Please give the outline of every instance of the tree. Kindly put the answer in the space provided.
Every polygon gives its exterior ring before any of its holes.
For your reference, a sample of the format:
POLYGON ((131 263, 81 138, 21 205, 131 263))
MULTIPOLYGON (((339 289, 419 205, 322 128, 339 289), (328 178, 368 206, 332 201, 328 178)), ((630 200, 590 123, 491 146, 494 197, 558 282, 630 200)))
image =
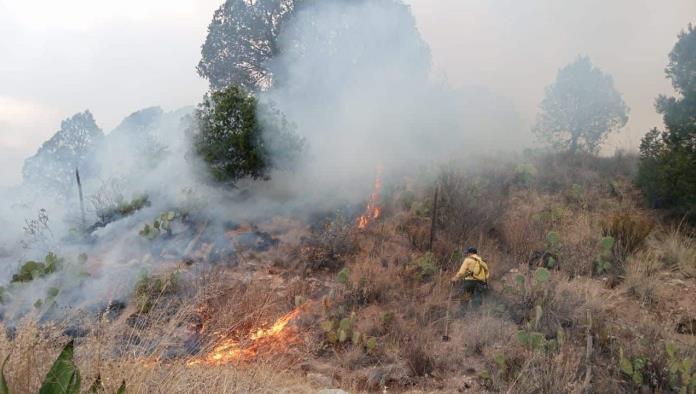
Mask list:
POLYGON ((696 208, 696 133, 696 30, 690 24, 686 30, 680 33, 676 44, 669 55, 669 63, 665 71, 679 97, 668 97, 661 95, 656 102, 656 111, 662 115, 666 130, 661 132, 655 127, 642 138, 638 179, 638 183, 654 207, 674 208, 683 213, 693 212, 696 208))
POLYGON ((227 0, 215 13, 209 26, 206 40, 202 47, 202 58, 197 67, 199 75, 208 79, 212 90, 219 90, 234 85, 239 86, 249 91, 255 91, 271 86, 272 75, 268 67, 268 61, 279 52, 277 40, 284 20, 292 13, 296 0, 227 0))
MULTIPOLYGON (((208 34, 201 51, 202 57, 197 67, 198 74, 209 81, 211 90, 218 90, 235 85, 251 92, 269 89, 277 82, 278 76, 271 64, 271 60, 277 58, 284 49, 290 49, 292 58, 305 55, 308 46, 321 46, 324 55, 348 58, 342 51, 358 52, 360 46, 335 46, 347 42, 346 34, 350 34, 351 43, 360 38, 374 47, 379 44, 383 50, 379 53, 364 51, 366 55, 405 56, 397 51, 402 47, 394 45, 393 37, 380 31, 381 36, 375 37, 355 26, 346 25, 346 20, 332 21, 332 31, 327 33, 325 26, 289 26, 292 19, 299 11, 334 6, 356 6, 368 4, 377 4, 394 12, 393 17, 403 20, 404 12, 413 22, 412 26, 391 25, 400 29, 392 35, 404 34, 400 41, 410 40, 422 50, 428 51, 419 34, 409 8, 400 0, 228 0, 216 11, 208 28, 208 34), (310 36, 306 34, 283 34, 288 29, 307 29, 307 33, 323 32, 328 34, 310 36)), ((346 67, 356 66, 347 61, 346 67)), ((315 48, 311 55, 319 54, 315 48)), ((322 20, 311 23, 322 24, 322 20)), ((381 25, 393 23, 389 20, 381 25)))
POLYGON ((167 155, 167 146, 160 142, 157 133, 159 128, 166 127, 165 122, 168 115, 159 107, 149 107, 135 112, 124 118, 120 124, 108 134, 104 150, 100 152, 103 162, 107 164, 118 163, 118 165, 110 165, 110 170, 117 169, 123 173, 128 174, 141 170, 148 170, 157 166, 167 155))
POLYGON ((95 175, 98 170, 94 154, 104 138, 103 132, 97 125, 91 113, 87 110, 63 121, 61 125, 61 129, 42 145, 35 155, 25 160, 23 168, 23 178, 25 182, 65 196, 73 192, 75 169, 79 168, 81 176, 85 178, 95 175))
POLYGON ((623 127, 627 122, 629 109, 614 86, 612 77, 593 66, 588 57, 579 57, 576 61, 559 70, 555 83, 546 88, 545 97, 540 105, 540 112, 533 130, 538 137, 557 148, 566 149, 572 152, 582 151, 596 153, 608 134, 623 127))
POLYGON ((269 105, 259 104, 255 97, 240 88, 234 86, 207 94, 195 113, 195 119, 193 141, 196 152, 207 164, 213 178, 221 182, 234 183, 240 179, 247 177, 255 179, 268 179, 271 169, 288 169, 294 164, 303 148, 303 140, 294 133, 291 126, 279 112, 269 105))

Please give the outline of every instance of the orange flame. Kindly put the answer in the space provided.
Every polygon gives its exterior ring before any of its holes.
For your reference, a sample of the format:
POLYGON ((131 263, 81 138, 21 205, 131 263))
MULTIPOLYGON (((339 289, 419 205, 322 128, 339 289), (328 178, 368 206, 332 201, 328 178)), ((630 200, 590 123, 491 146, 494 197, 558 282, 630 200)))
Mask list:
POLYGON ((188 365, 208 364, 209 365, 220 365, 242 361, 248 361, 263 353, 279 353, 287 351, 290 345, 300 342, 299 341, 297 330, 286 326, 301 313, 300 307, 296 309, 284 315, 275 321, 274 324, 267 328, 261 328, 250 334, 246 340, 241 340, 236 337, 231 337, 227 335, 220 335, 221 339, 219 343, 215 345, 209 353, 197 359, 190 361, 188 365))
POLYGON ((366 208, 364 212, 357 220, 358 229, 364 229, 368 226, 370 222, 379 218, 381 214, 381 209, 379 205, 380 195, 382 187, 382 181, 381 177, 383 172, 383 166, 379 165, 377 168, 376 177, 374 185, 373 192, 370 194, 366 208))

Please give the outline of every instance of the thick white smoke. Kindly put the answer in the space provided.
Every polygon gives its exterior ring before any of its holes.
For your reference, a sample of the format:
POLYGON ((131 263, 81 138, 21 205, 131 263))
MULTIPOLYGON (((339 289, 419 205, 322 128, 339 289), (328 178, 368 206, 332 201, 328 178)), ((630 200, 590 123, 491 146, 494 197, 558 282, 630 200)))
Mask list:
POLYGON ((149 205, 124 218, 95 226, 88 239, 76 239, 74 228, 80 224, 76 185, 74 194, 66 200, 53 200, 26 189, 12 190, 1 196, 0 222, 6 230, 0 237, 0 283, 8 284, 25 260, 41 261, 50 250, 64 259, 64 270, 24 283, 7 285, 0 310, 8 321, 33 311, 46 318, 59 318, 127 296, 142 272, 152 272, 183 257, 191 239, 205 222, 205 236, 211 243, 232 246, 224 231, 235 223, 258 220, 280 214, 305 214, 364 201, 372 186, 376 166, 383 165, 387 174, 414 171, 421 165, 472 156, 484 146, 500 146, 501 139, 520 132, 520 124, 510 104, 488 93, 485 88, 454 91, 432 78, 430 52, 417 29, 409 8, 396 0, 326 1, 310 2, 298 9, 280 36, 281 55, 267 65, 273 70, 274 87, 260 96, 262 101, 273 102, 297 127, 297 132, 307 140, 307 154, 295 172, 274 172, 270 181, 241 182, 235 190, 218 188, 207 181, 201 164, 191 153, 186 120, 192 108, 167 113, 153 107, 132 115, 107 136, 97 155, 101 170, 99 176, 84 181, 88 225, 96 224, 100 201, 130 201, 137 196, 148 195, 149 205), (197 224, 174 225, 168 241, 151 241, 139 234, 143 227, 168 211, 195 211, 197 224), (46 208, 49 229, 40 231, 47 239, 38 242, 22 230, 26 219, 36 218, 40 208, 46 208), (34 306, 39 298, 45 305, 34 306))
POLYGON ((276 84, 263 98, 276 104, 298 127, 298 132, 307 139, 310 154, 295 184, 320 196, 322 200, 331 200, 331 195, 355 202, 364 198, 372 183, 376 166, 383 165, 387 171, 412 171, 422 165, 475 155, 483 148, 509 149, 512 145, 503 143, 504 139, 522 131, 520 123, 509 102, 495 98, 483 88, 453 91, 442 82, 432 80, 430 51, 421 37, 409 7, 396 0, 371 1, 328 1, 314 2, 311 7, 298 9, 292 20, 281 33, 280 48, 281 56, 271 62, 276 84))

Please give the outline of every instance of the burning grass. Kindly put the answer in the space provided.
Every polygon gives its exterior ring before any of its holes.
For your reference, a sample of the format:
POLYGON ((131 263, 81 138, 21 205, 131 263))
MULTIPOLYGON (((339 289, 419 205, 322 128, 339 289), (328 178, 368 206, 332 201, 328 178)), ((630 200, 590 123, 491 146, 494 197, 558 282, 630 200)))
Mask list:
MULTIPOLYGON (((104 392, 114 393, 124 380, 128 393, 150 393, 154 392, 183 393, 301 393, 314 392, 315 388, 304 377, 288 368, 285 361, 260 360, 252 364, 218 366, 211 368, 207 365, 188 365, 182 362, 167 362, 155 360, 144 362, 140 359, 126 356, 102 359, 100 364, 95 365, 90 362, 91 354, 101 350, 93 344, 84 343, 76 348, 76 361, 82 375, 83 388, 87 388, 100 376, 104 392)), ((22 338, 17 338, 26 343, 20 344, 14 341, 12 347, 2 347, 1 351, 5 354, 9 351, 13 352, 5 371, 10 390, 15 393, 38 392, 42 378, 48 370, 52 361, 60 350, 56 345, 65 341, 48 343, 46 340, 39 343, 22 338), (21 348, 29 348, 36 354, 30 358, 23 356, 19 352, 21 348)))
MULTIPOLYGON (((135 306, 128 307, 123 315, 113 321, 108 321, 106 312, 99 321, 87 320, 80 326, 81 333, 76 339, 76 362, 81 373, 83 389, 99 378, 106 392, 114 392, 124 379, 128 392, 141 393, 160 391, 176 393, 208 392, 255 393, 273 393, 277 392, 302 393, 314 390, 293 365, 291 356, 284 357, 285 352, 303 340, 293 322, 302 314, 302 308, 297 308, 268 324, 262 323, 280 306, 278 300, 258 297, 259 291, 253 286, 235 286, 237 293, 247 304, 227 304, 228 310, 208 308, 215 316, 204 316, 203 309, 190 306, 216 302, 216 297, 224 297, 230 278, 221 274, 215 283, 208 282, 192 299, 193 304, 173 303, 164 297, 156 300, 146 316, 139 314, 135 306), (231 324, 227 330, 212 331, 229 321, 242 322, 249 327, 245 332, 231 324), (147 319, 147 324, 129 325, 130 316, 147 319), (249 317, 248 310, 262 310, 249 317)), ((5 371, 11 392, 37 392, 43 377, 63 345, 69 341, 75 330, 67 324, 39 325, 32 319, 27 319, 16 331, 16 336, 0 335, 0 355, 11 355, 5 371)))
POLYGON ((238 333, 212 333, 220 338, 209 352, 188 362, 189 366, 202 364, 215 365, 235 364, 244 361, 249 362, 260 356, 276 355, 285 353, 290 346, 301 342, 296 328, 287 326, 301 314, 301 307, 296 309, 282 316, 269 326, 263 325, 245 336, 238 333))
POLYGON ((357 219, 356 224, 359 230, 363 230, 372 222, 380 217, 381 213, 380 200, 383 183, 382 182, 382 176, 384 169, 382 165, 378 165, 376 172, 376 177, 372 193, 370 194, 364 213, 357 219))

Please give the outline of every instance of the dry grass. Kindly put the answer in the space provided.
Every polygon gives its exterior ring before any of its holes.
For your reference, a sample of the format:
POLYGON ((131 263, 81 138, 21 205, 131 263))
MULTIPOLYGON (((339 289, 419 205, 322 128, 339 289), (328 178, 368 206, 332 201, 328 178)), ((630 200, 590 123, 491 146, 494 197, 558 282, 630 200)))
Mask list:
POLYGON ((664 265, 654 248, 649 250, 630 256, 626 263, 626 275, 624 281, 624 285, 628 294, 635 298, 644 305, 650 305, 655 304, 659 301, 657 291, 658 287, 662 281, 659 275, 663 273, 664 265))
POLYGON ((678 270, 683 274, 689 277, 696 277, 696 241, 678 229, 666 231, 664 235, 651 241, 651 246, 656 249, 661 251, 663 261, 667 266, 678 270))
POLYGON ((653 221, 645 216, 640 214, 627 212, 616 212, 610 216, 611 217, 602 224, 604 234, 614 237, 616 243, 614 249, 619 261, 622 262, 630 255, 643 245, 645 240, 651 232, 654 226, 653 221))
POLYGON ((575 215, 567 222, 562 227, 557 230, 561 238, 560 255, 560 265, 562 270, 574 276, 582 275, 591 276, 593 272, 593 264, 597 255, 600 233, 595 226, 595 218, 589 212, 582 212, 575 215))
POLYGON ((539 220, 534 220, 538 213, 544 210, 546 203, 535 193, 520 192, 517 194, 513 195, 509 203, 515 206, 515 209, 509 209, 504 212, 501 227, 502 239, 505 243, 510 253, 517 261, 522 262, 526 261, 536 250, 543 250, 546 233, 544 226, 539 220))
POLYGON ((488 304, 482 306, 480 309, 460 320, 455 320, 451 325, 451 351, 444 354, 443 356, 448 363, 452 363, 461 362, 466 356, 481 356, 486 355, 490 357, 492 352, 497 348, 510 345, 510 341, 514 341, 514 337, 517 331, 518 327, 508 319, 501 317, 499 313, 493 310, 494 305, 488 304))
POLYGON ((404 360, 410 371, 412 376, 417 377, 425 376, 433 372, 435 360, 432 353, 432 346, 431 342, 434 339, 422 334, 413 334, 410 338, 403 343, 400 349, 402 359, 404 360))
POLYGON ((139 393, 257 393, 307 393, 315 390, 304 378, 283 370, 286 366, 269 363, 256 363, 252 366, 198 367, 189 367, 185 365, 163 365, 142 367, 127 361, 119 365, 113 365, 111 370, 104 371, 104 379, 110 389, 107 393, 116 389, 119 376, 127 375, 128 392, 139 393), (111 386, 110 382, 116 383, 111 386))
MULTIPOLYGON (((437 272, 419 277, 417 263, 428 243, 434 178, 409 187, 409 201, 387 203, 392 216, 358 237, 359 252, 346 261, 353 284, 349 298, 362 301, 346 303, 340 300, 341 291, 334 294, 345 313, 355 312, 360 329, 378 337, 379 351, 371 358, 352 346, 333 347, 333 354, 324 353, 322 360, 340 366, 347 387, 361 390, 369 387, 359 371, 372 367, 401 371, 398 378, 384 375, 380 381, 397 390, 411 388, 449 392, 463 390, 462 386, 439 386, 438 379, 467 376, 491 390, 513 393, 602 392, 630 391, 632 387, 618 369, 617 359, 620 348, 633 355, 654 354, 652 375, 665 365, 664 344, 673 338, 670 331, 648 323, 657 309, 671 314, 654 287, 669 266, 688 274, 692 241, 684 235, 665 242, 653 228, 650 213, 638 209, 641 203, 629 185, 631 157, 600 159, 580 155, 570 158, 559 155, 529 160, 535 171, 520 175, 518 166, 502 164, 493 169, 460 170, 449 166, 439 174, 441 197, 433 254, 437 272), (507 283, 494 287, 480 308, 461 308, 457 301, 449 305, 451 322, 448 328, 449 343, 440 341, 445 332, 449 290, 447 281, 460 262, 453 252, 469 245, 477 245, 492 270, 492 284, 507 283), (600 239, 608 234, 618 240, 612 252, 612 274, 618 277, 625 273, 625 282, 619 289, 609 289, 603 278, 594 276, 594 266, 600 252, 600 239), (559 256, 560 270, 552 272, 550 282, 531 288, 535 269, 525 263, 536 252, 551 252, 559 256), (545 346, 534 350, 518 341, 517 330, 540 332, 545 346), (526 277, 528 288, 515 290, 513 267, 526 277), (390 325, 381 325, 379 315, 394 315, 390 325), (553 231, 559 235, 560 243, 552 245, 547 235, 553 231), (667 246, 656 246, 658 239, 667 246), (352 293, 361 288, 358 298, 352 293)), ((663 390, 669 386, 663 375, 649 387, 663 390)), ((475 386, 474 393, 485 389, 475 386)))
POLYGON ((582 354, 571 348, 567 348, 557 354, 553 354, 540 352, 536 352, 529 354, 517 376, 507 387, 506 393, 534 394, 535 393, 570 393, 575 391, 581 384, 582 362, 582 354))
POLYGON ((365 305, 376 302, 381 303, 386 303, 392 295, 396 282, 394 279, 400 276, 403 272, 400 268, 393 265, 384 266, 376 259, 364 258, 350 266, 350 284, 349 289, 346 295, 349 299, 350 305, 365 305))
MULTIPOLYGON (((439 177, 441 188, 441 216, 438 220, 439 242, 449 248, 471 244, 493 243, 495 249, 505 253, 504 261, 527 262, 534 256, 546 252, 557 254, 561 269, 572 275, 592 275, 601 237, 608 234, 617 237, 615 271, 620 271, 622 261, 640 246, 652 227, 651 220, 635 209, 641 204, 633 195, 633 188, 627 180, 631 174, 630 166, 635 158, 621 154, 611 158, 598 158, 586 155, 570 155, 556 154, 529 158, 522 164, 504 163, 483 169, 463 170, 451 166, 443 169, 439 177), (551 231, 560 235, 560 245, 549 245, 546 237, 551 231)), ((420 196, 424 201, 432 198, 428 193, 420 196)), ((438 250, 441 258, 447 254, 438 250)))

